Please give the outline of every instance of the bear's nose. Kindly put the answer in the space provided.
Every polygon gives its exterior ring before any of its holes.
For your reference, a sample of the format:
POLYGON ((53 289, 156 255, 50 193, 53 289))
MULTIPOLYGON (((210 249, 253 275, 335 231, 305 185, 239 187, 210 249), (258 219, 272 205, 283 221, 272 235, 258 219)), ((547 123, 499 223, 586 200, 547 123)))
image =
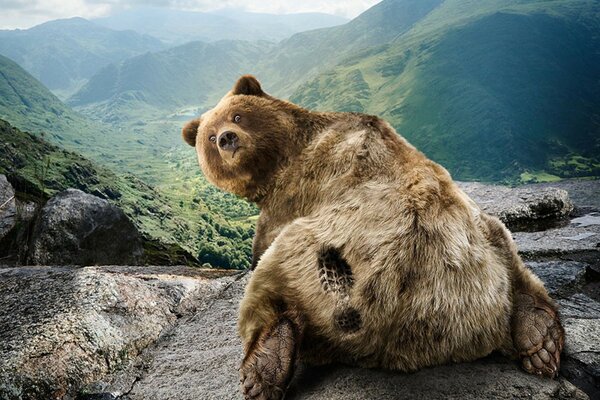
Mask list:
POLYGON ((229 131, 226 131, 221 133, 218 137, 218 143, 220 148, 225 151, 235 151, 238 147, 238 139, 237 135, 233 132, 229 131))

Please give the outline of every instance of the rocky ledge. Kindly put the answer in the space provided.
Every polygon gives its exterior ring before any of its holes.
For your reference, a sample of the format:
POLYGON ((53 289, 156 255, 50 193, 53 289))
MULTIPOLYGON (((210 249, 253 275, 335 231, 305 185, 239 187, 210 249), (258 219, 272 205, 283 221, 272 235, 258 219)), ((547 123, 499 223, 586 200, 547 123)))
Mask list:
MULTIPOLYGON (((111 266, 81 267, 0 267, 0 399, 240 399, 237 367, 243 352, 235 329, 238 306, 250 273, 192 269, 181 267, 143 267, 111 266)), ((482 204, 495 205, 487 210, 509 222, 512 217, 523 220, 524 209, 535 221, 546 220, 529 231, 514 232, 515 239, 527 256, 529 267, 539 275, 559 304, 567 335, 560 377, 555 380, 542 379, 522 372, 516 362, 494 354, 475 362, 430 368, 411 374, 353 368, 348 366, 302 367, 290 388, 289 399, 333 399, 462 398, 471 399, 490 398, 575 399, 600 398, 600 271, 597 224, 600 196, 590 196, 589 191, 600 193, 598 181, 581 183, 572 193, 566 182, 536 198, 537 186, 504 190, 502 197, 485 204, 497 192, 494 187, 480 186, 469 193, 482 204), (576 246, 566 247, 559 241, 574 235, 585 235, 576 246), (553 217, 547 217, 548 207, 535 208, 536 201, 554 205, 553 217), (553 192, 560 201, 547 201, 553 192), (520 189, 534 189, 526 197, 520 189)))

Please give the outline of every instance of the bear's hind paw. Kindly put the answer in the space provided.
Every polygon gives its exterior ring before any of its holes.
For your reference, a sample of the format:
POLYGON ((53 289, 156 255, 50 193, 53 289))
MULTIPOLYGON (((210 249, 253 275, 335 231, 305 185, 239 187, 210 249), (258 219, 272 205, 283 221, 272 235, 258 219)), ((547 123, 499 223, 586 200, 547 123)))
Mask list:
POLYGON ((263 333, 259 338, 254 348, 246 357, 240 369, 241 377, 240 381, 243 394, 246 400, 278 400, 282 399, 293 374, 297 349, 297 335, 292 322, 286 318, 282 318, 272 329, 263 333))
POLYGON ((518 298, 517 309, 513 319, 513 339, 516 349, 519 353, 524 370, 532 374, 541 375, 553 378, 557 376, 560 365, 560 355, 564 342, 564 331, 554 308, 542 300, 527 294, 521 294, 518 298))

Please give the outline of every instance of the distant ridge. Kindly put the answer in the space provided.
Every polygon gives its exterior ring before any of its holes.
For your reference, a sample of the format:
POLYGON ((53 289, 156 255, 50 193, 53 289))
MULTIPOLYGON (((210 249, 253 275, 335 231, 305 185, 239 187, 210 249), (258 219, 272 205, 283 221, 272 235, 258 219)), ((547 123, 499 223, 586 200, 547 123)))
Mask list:
POLYGON ((345 18, 329 14, 313 13, 272 14, 247 12, 239 10, 227 9, 210 12, 199 12, 169 9, 165 7, 137 7, 106 17, 99 18, 92 20, 96 23, 112 29, 131 29, 137 32, 148 34, 175 45, 197 40, 209 42, 224 40, 235 40, 254 41, 258 40, 277 41, 288 37, 298 32, 342 24, 349 21, 345 18))
POLYGON ((76 17, 51 21, 25 30, 0 30, 0 54, 12 59, 56 93, 64 97, 69 95, 101 68, 111 63, 119 61, 135 55, 164 48, 163 44, 157 39, 131 31, 117 31, 100 26, 84 19, 76 17))

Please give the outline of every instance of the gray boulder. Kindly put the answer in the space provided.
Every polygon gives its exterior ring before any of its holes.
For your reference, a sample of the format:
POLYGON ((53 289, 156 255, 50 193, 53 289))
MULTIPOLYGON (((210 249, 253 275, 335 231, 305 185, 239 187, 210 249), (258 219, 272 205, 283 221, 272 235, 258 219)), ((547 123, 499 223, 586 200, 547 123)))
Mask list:
POLYGON ((130 360, 156 341, 182 316, 197 312, 229 283, 232 278, 211 279, 232 273, 176 267, 23 267, 0 269, 0 372, 0 399, 72 399, 81 394, 83 386, 100 380, 107 374, 127 367, 130 360))
POLYGON ((29 256, 29 262, 38 265, 108 265, 113 264, 134 265, 140 262, 143 251, 141 236, 133 224, 119 208, 104 200, 76 189, 67 189, 49 200, 43 208, 34 229, 29 256))
POLYGON ((0 175, 0 240, 6 236, 14 227, 17 221, 17 211, 15 193, 13 188, 4 175, 0 175))
POLYGON ((488 185, 472 182, 462 182, 458 184, 463 191, 469 195, 485 212, 498 217, 512 230, 535 230, 544 228, 546 223, 567 218, 574 208, 567 191, 552 187, 533 187, 525 186, 514 188, 496 185, 488 185), (534 226, 541 223, 541 227, 534 226))

